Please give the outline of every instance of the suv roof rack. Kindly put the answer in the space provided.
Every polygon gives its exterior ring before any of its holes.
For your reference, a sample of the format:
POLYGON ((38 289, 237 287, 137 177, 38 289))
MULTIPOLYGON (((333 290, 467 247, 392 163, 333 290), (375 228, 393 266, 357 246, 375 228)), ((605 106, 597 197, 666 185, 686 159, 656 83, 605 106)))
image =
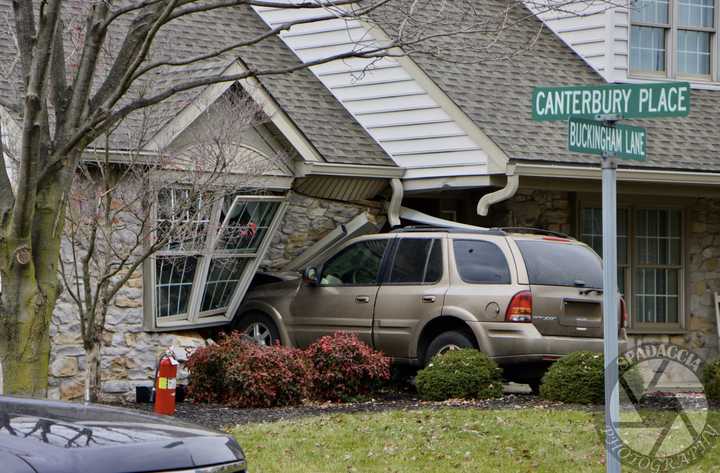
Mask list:
POLYGON ((559 232, 552 231, 538 228, 530 227, 500 227, 496 229, 503 232, 512 233, 525 233, 542 235, 546 235, 563 238, 572 239, 569 235, 559 232))
POLYGON ((504 234, 503 230, 497 228, 487 229, 478 227, 477 229, 473 229, 465 227, 453 227, 451 226, 445 227, 430 225, 409 225, 391 230, 390 233, 401 233, 424 232, 435 232, 458 233, 466 233, 489 234, 497 235, 504 234))

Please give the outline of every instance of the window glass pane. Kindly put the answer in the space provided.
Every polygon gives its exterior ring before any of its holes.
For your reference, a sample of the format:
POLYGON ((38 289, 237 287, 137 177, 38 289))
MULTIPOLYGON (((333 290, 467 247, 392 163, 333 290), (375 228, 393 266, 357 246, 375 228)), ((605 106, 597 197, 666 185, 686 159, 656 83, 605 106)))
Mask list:
POLYGON ((659 24, 668 24, 669 13, 669 4, 668 0, 639 0, 631 3, 631 18, 633 22, 637 22, 659 24))
POLYGON ((644 323, 678 323, 679 304, 678 269, 640 268, 636 270, 635 283, 635 309, 638 321, 644 323))
POLYGON ((680 224, 680 211, 673 209, 638 209, 636 216, 637 222, 636 239, 638 251, 638 263, 642 265, 669 265, 676 266, 681 264, 681 240, 679 228, 680 224))
POLYGON ((187 313, 193 282, 198 261, 198 257, 186 256, 165 256, 156 258, 156 316, 164 317, 183 314, 187 313))
POLYGON ((246 266, 249 259, 245 258, 213 258, 211 262, 205 287, 201 307, 201 312, 223 308, 227 307, 246 266))
POLYGON ((580 285, 591 288, 602 288, 602 266, 600 258, 584 245, 537 240, 518 240, 517 244, 521 251, 528 273, 530 284, 561 286, 573 286, 580 285))
POLYGON ((455 259, 459 274, 466 283, 510 284, 511 280, 508 265, 504 255, 498 246, 490 242, 475 240, 455 240, 453 244, 455 259))
POLYGON ((660 72, 665 70, 665 58, 666 54, 665 39, 665 29, 661 28, 638 26, 632 26, 631 31, 630 64, 630 69, 634 71, 651 72, 660 72))
POLYGON ((442 278, 443 272, 443 267, 442 244, 441 240, 434 239, 432 248, 428 262, 425 278, 425 283, 433 283, 437 282, 442 278))
POLYGON ((220 220, 225 225, 222 229, 216 248, 241 253, 255 253, 269 228, 280 205, 278 201, 250 200, 243 200, 234 196, 227 196, 224 200, 220 220))
POLYGON ((157 210, 157 218, 156 239, 167 239, 167 243, 163 249, 167 251, 179 251, 205 248, 211 206, 210 196, 204 196, 188 189, 178 188, 169 188, 158 191, 157 210))
POLYGON ((400 240, 394 260, 389 282, 392 283, 417 283, 436 282, 439 278, 441 274, 441 256, 439 240, 431 239, 404 238, 400 240), (430 251, 435 248, 439 250, 430 251))
POLYGON ((695 75, 710 75, 710 33, 706 32, 678 30, 678 68, 680 74, 695 75))
MULTIPOLYGON (((602 212, 601 208, 583 208, 582 213, 582 227, 580 233, 580 240, 587 244, 602 257, 602 212)), ((617 242, 618 268, 618 289, 623 295, 625 292, 625 266, 629 265, 628 252, 628 245, 629 241, 628 234, 629 228, 628 224, 629 220, 629 213, 628 209, 618 209, 617 214, 617 242)))
POLYGON ((379 270, 383 255, 387 245, 388 239, 379 239, 359 242, 347 247, 328 261, 324 266, 320 285, 374 285, 378 283, 379 270))
POLYGON ((678 24, 682 26, 713 27, 714 23, 714 0, 679 0, 678 9, 678 24))

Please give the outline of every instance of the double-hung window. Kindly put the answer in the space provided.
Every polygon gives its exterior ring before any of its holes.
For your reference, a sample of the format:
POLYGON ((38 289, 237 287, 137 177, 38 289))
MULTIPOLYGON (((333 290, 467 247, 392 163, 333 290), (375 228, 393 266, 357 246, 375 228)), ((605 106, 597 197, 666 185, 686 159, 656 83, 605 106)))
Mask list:
POLYGON ((158 191, 155 209, 156 223, 154 241, 165 243, 147 263, 146 322, 148 328, 174 328, 187 325, 211 325, 227 321, 247 288, 268 245, 285 207, 283 196, 231 195, 200 194, 183 188, 165 188, 158 191))
POLYGON ((630 73, 638 75, 705 80, 719 80, 716 65, 718 51, 716 29, 716 11, 715 0, 637 0, 630 5, 631 30, 630 35, 630 73))
MULTIPOLYGON (((631 329, 665 330, 673 330, 681 328, 683 300, 682 294, 683 280, 683 265, 682 210, 675 208, 631 206, 618 208, 617 237, 618 263, 618 289, 625 299, 631 316, 631 329)), ((581 209, 579 237, 602 256, 602 213, 600 208, 595 206, 585 206, 581 209)))

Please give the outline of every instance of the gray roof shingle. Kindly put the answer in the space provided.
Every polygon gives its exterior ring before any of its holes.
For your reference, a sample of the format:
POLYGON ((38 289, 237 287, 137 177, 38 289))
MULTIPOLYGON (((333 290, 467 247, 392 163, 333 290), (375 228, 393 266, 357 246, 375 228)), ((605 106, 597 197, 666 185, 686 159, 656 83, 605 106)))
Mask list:
MULTIPOLYGON (((551 86, 605 83, 601 76, 551 31, 526 9, 520 0, 462 0, 457 2, 423 2, 423 7, 415 9, 422 16, 418 19, 417 28, 426 28, 430 34, 445 32, 465 26, 462 22, 479 21, 468 19, 467 8, 471 7, 488 18, 490 24, 497 24, 500 19, 506 19, 509 26, 496 37, 476 33, 459 36, 438 36, 410 53, 414 60, 428 75, 511 159, 578 164, 597 164, 600 158, 567 151, 567 122, 533 122, 531 115, 531 94, 535 86, 551 86), (431 5, 442 5, 444 12, 432 11, 431 5), (436 21, 441 15, 448 21, 436 21)), ((683 170, 720 171, 720 132, 720 91, 696 90, 691 91, 691 112, 688 118, 626 121, 648 129, 647 162, 625 162, 623 166, 649 167, 683 170)), ((401 17, 385 12, 375 17, 391 35, 395 28, 391 19, 401 17)))
MULTIPOLYGON (((326 161, 336 163, 385 165, 394 166, 393 161, 352 117, 312 73, 304 70, 290 74, 258 77, 260 81, 300 130, 316 148, 326 161)), ((197 56, 263 34, 268 28, 252 9, 246 6, 237 6, 182 17, 164 26, 152 47, 148 63, 163 59, 177 59, 197 56)), ((275 36, 252 46, 243 48, 221 57, 180 67, 161 67, 134 88, 129 98, 140 94, 149 95, 186 80, 216 74, 225 69, 238 57, 249 66, 258 70, 284 68, 300 64, 299 59, 275 36)), ((139 142, 145 142, 169 120, 190 104, 203 89, 199 88, 177 94, 158 105, 133 114, 112 134, 111 146, 115 148, 134 149, 139 142)), ((18 63, 9 74, 0 69, 0 93, 5 100, 15 99, 21 89, 18 63)), ((8 70, 17 54, 11 34, 6 27, 0 35, 0 64, 8 70)), ((85 0, 72 0, 64 2, 67 24, 74 24, 72 17, 81 17, 85 0)), ((7 24, 13 24, 11 0, 0 0, 0 18, 7 18, 7 24)), ((118 45, 129 20, 125 19, 111 33, 110 45, 118 45)), ((112 51, 100 62, 99 69, 107 69, 117 51, 112 51)), ((65 49, 68 55, 75 54, 69 41, 65 49)))

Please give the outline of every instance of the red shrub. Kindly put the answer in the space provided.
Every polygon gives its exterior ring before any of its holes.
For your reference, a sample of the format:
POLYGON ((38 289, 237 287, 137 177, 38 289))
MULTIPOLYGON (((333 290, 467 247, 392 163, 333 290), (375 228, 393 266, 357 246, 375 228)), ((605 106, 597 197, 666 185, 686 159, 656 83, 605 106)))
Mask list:
POLYGON ((313 366, 312 375, 312 383, 313 397, 319 400, 346 401, 356 396, 366 394, 383 382, 390 378, 390 359, 362 342, 354 335, 340 332, 332 335, 322 337, 307 348, 306 354, 313 366))
POLYGON ((311 368, 302 351, 295 349, 278 346, 269 347, 261 346, 249 341, 243 341, 245 349, 241 356, 232 361, 228 366, 225 382, 227 391, 223 401, 228 405, 234 407, 271 407, 293 405, 299 404, 310 395, 308 384, 311 376, 309 372, 311 368))
POLYGON ((301 351, 280 346, 268 347, 259 346, 243 338, 242 334, 236 332, 230 335, 224 336, 218 344, 196 350, 186 364, 190 372, 188 395, 197 402, 219 402, 235 407, 269 407, 298 404, 309 395, 308 382, 312 377, 309 373, 310 365, 301 351))
POLYGON ((240 337, 234 334, 229 336, 223 335, 219 344, 197 348, 186 362, 186 367, 191 374, 188 386, 188 396, 197 402, 222 402, 225 394, 225 374, 230 361, 238 356, 239 352, 245 348, 240 343, 240 337))

